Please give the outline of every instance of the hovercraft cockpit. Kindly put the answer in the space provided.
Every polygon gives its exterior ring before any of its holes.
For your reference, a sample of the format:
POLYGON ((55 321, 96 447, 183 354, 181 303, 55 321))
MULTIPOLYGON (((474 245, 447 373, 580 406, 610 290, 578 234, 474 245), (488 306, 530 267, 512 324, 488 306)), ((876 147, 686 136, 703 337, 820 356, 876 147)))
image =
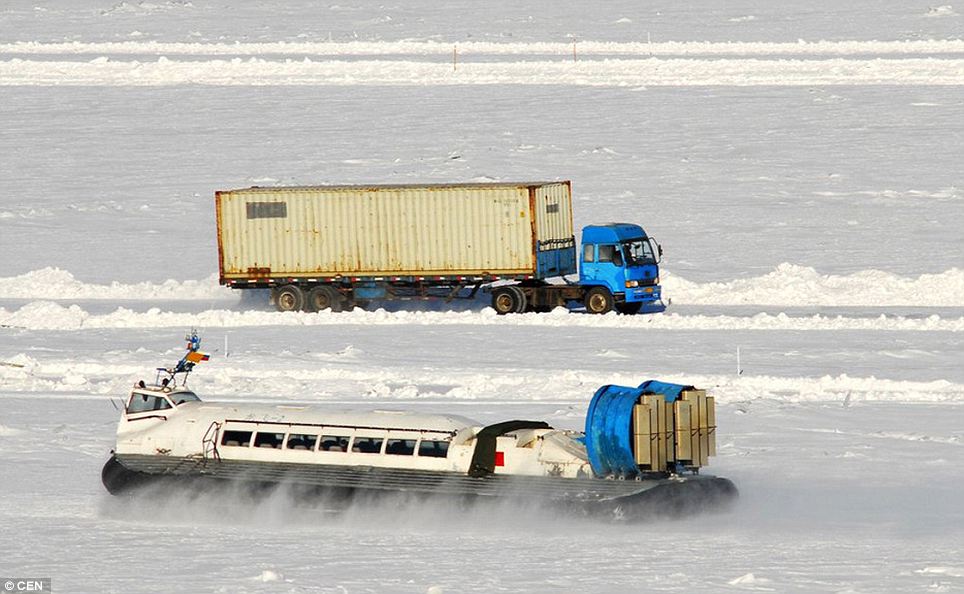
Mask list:
POLYGON ((187 352, 173 368, 160 367, 156 369, 157 373, 154 385, 148 385, 142 380, 135 385, 125 404, 124 412, 129 415, 170 410, 189 402, 199 402, 200 398, 186 386, 187 377, 198 362, 209 360, 209 355, 200 351, 200 339, 195 329, 185 337, 187 352), (179 375, 184 375, 180 385, 176 382, 179 375))
POLYGON ((185 388, 170 388, 166 386, 149 386, 140 381, 133 390, 126 404, 125 411, 128 415, 149 412, 169 410, 188 402, 199 402, 200 398, 192 391, 185 388))

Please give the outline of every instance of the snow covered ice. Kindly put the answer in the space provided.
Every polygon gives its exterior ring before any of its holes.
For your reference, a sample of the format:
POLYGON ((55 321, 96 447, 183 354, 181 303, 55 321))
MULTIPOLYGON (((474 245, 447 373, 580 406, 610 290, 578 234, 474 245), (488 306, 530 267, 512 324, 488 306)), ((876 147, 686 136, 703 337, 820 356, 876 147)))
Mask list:
POLYGON ((15 1, 0 6, 0 524, 0 576, 51 576, 55 592, 221 591, 226 592, 708 591, 947 592, 964 590, 964 348, 964 20, 962 6, 920 2, 626 2, 554 5, 501 2, 371 4, 174 1, 75 3, 15 1), (488 422, 526 417, 577 430, 596 387, 658 378, 704 386, 717 398, 720 454, 709 469, 740 487, 741 502, 728 514, 624 527, 562 517, 536 509, 461 509, 415 501, 362 505, 335 513, 323 504, 292 506, 283 491, 258 502, 232 492, 217 500, 184 492, 169 500, 111 498, 99 483, 118 419, 110 400, 181 355, 180 338, 194 325, 213 356, 189 381, 203 398, 452 412, 488 422), (498 317, 481 301, 449 306, 393 305, 338 314, 281 314, 218 285, 213 190, 256 185, 516 180, 572 178, 576 225, 619 220, 642 223, 665 247, 663 290, 673 301, 665 314, 633 317, 565 312, 498 317))

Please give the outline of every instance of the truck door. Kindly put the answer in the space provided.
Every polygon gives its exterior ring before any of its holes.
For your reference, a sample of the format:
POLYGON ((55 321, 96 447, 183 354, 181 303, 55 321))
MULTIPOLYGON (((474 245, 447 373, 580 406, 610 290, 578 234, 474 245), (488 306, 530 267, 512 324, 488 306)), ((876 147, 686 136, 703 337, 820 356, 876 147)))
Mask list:
POLYGON ((583 248, 580 266, 580 277, 582 281, 597 279, 596 256, 596 244, 584 243, 583 248))
POLYGON ((599 244, 597 252, 596 272, 596 276, 595 280, 599 281, 607 286, 613 294, 625 292, 625 275, 624 262, 621 249, 618 244, 599 244))

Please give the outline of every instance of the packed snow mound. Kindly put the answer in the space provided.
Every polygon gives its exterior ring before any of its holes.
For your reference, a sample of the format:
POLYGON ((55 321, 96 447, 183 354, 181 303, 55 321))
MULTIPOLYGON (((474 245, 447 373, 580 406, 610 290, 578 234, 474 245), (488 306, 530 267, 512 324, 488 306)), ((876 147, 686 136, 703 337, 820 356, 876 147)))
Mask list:
POLYGON ((749 573, 733 579, 727 582, 729 585, 738 586, 755 586, 769 584, 771 580, 764 578, 758 577, 753 573, 749 573))
POLYGON ((0 278, 0 298, 31 299, 82 299, 97 300, 101 299, 124 300, 196 300, 237 298, 230 289, 219 285, 217 275, 212 275, 205 279, 180 281, 167 280, 159 284, 150 282, 128 284, 113 282, 109 285, 92 284, 79 281, 69 272, 58 268, 48 267, 13 277, 0 278))
POLYGON ((957 13, 952 5, 942 5, 934 7, 930 7, 924 15, 928 17, 940 17, 957 16, 957 13))
POLYGON ((22 434, 22 430, 17 429, 1 425, 0 424, 0 437, 9 437, 16 436, 22 434))
POLYGON ((748 304, 790 306, 912 306, 957 307, 964 306, 964 270, 954 268, 938 274, 923 274, 916 278, 908 278, 877 270, 864 270, 851 275, 826 275, 818 273, 814 268, 784 263, 764 276, 721 283, 696 284, 664 271, 662 277, 664 295, 671 298, 674 303, 706 305, 744 305, 748 304))

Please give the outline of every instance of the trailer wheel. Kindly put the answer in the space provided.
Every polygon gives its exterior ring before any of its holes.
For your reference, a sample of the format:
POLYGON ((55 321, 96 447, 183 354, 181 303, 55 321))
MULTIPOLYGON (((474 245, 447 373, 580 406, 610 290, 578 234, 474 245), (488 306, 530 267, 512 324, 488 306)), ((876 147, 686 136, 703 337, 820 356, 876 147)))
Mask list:
POLYGON ((527 306, 527 299, 523 290, 518 286, 509 286, 508 288, 515 294, 515 306, 514 313, 525 313, 527 306))
POLYGON ((498 315, 505 315, 511 313, 521 313, 525 308, 525 295, 518 287, 512 286, 505 286, 494 290, 492 294, 492 306, 498 315))
POLYGON ((640 310, 642 306, 642 302, 630 302, 628 303, 621 303, 616 305, 616 309, 621 313, 627 315, 633 315, 637 314, 640 310))
POLYGON ((606 287, 593 287, 586 295, 584 302, 587 312, 594 314, 604 314, 610 312, 614 306, 614 299, 612 294, 606 287))
POLYGON ((307 303, 309 310, 317 312, 329 309, 333 312, 339 312, 343 310, 344 306, 344 296, 335 288, 328 286, 321 286, 313 288, 309 293, 307 303))
POLYGON ((305 302, 305 296, 301 288, 295 285, 285 285, 277 290, 275 301, 277 310, 283 312, 298 311, 304 308, 305 302))

